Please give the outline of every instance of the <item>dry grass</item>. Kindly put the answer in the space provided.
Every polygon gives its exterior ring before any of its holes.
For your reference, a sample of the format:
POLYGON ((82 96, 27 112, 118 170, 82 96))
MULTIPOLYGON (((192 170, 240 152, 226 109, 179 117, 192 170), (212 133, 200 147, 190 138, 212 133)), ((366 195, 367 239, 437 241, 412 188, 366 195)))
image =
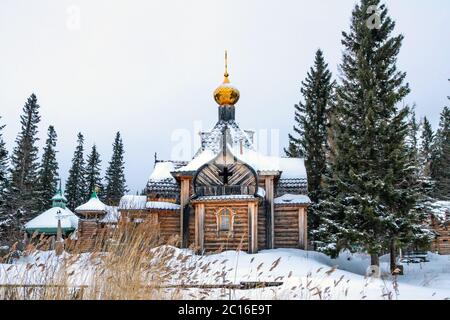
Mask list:
MULTIPOLYGON (((187 299, 247 299, 246 292, 237 294, 235 290, 202 288, 202 284, 226 285, 238 283, 239 247, 236 253, 235 265, 226 259, 194 255, 195 249, 181 251, 175 248, 179 238, 161 239, 157 227, 148 221, 139 225, 131 224, 112 229, 96 239, 95 243, 88 251, 84 242, 66 241, 65 250, 60 256, 56 256, 54 251, 48 251, 52 245, 49 239, 35 235, 22 253, 21 262, 5 266, 8 270, 0 271, 0 299, 81 300, 94 300, 187 299), (197 289, 191 289, 193 284, 197 289)), ((253 290, 253 298, 276 299, 289 297, 293 299, 331 299, 338 294, 340 298, 346 298, 348 291, 348 280, 343 277, 328 281, 337 268, 326 270, 321 268, 307 274, 306 278, 300 280, 296 286, 282 290, 271 288, 253 290)), ((280 264, 281 258, 274 260, 271 264, 258 262, 252 257, 246 278, 250 281, 258 281, 265 276, 271 275, 280 264)), ((0 263, 12 262, 17 251, 13 247, 10 254, 0 259, 0 263)), ((271 281, 288 281, 293 276, 293 271, 277 277, 271 281)), ((386 289, 383 299, 397 298, 390 291, 386 289)), ((365 287, 361 292, 361 300, 366 298, 365 287)))
MULTIPOLYGON (((50 249, 51 243, 50 239, 34 235, 32 240, 23 253, 22 259, 31 259, 31 263, 17 264, 11 264, 3 274, 7 276, 0 288, 0 299, 129 299, 146 299, 177 298, 178 293, 173 290, 169 293, 164 291, 164 286, 177 280, 173 276, 179 276, 185 278, 187 271, 182 268, 175 275, 169 263, 174 257, 175 248, 168 246, 158 248, 161 240, 155 227, 149 223, 145 223, 138 225, 128 225, 113 229, 109 233, 97 238, 93 247, 87 250, 85 243, 73 241, 66 241, 65 252, 59 256, 55 256, 54 251, 45 261, 41 261, 41 255, 36 254, 50 249)), ((17 251, 14 245, 9 255, 2 258, 1 263, 12 262, 17 251)), ((174 245, 178 242, 177 237, 164 242, 174 245)))

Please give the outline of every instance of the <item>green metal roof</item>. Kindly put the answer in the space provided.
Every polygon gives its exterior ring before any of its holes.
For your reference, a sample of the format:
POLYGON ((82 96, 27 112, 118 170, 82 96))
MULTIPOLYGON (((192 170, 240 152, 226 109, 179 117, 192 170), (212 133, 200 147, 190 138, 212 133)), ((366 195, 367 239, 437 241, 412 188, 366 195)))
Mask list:
POLYGON ((94 189, 92 193, 91 194, 91 198, 90 196, 91 199, 96 198, 98 198, 97 193, 94 189))
MULTIPOLYGON (((57 228, 25 228, 26 232, 30 234, 35 234, 33 233, 37 232, 41 234, 52 235, 57 235, 57 228)), ((63 234, 65 235, 69 234, 74 231, 75 231, 75 228, 61 228, 63 234)))
POLYGON ((56 195, 52 197, 51 200, 56 201, 60 201, 67 202, 67 198, 64 195, 63 196, 61 191, 59 191, 55 194, 56 195))

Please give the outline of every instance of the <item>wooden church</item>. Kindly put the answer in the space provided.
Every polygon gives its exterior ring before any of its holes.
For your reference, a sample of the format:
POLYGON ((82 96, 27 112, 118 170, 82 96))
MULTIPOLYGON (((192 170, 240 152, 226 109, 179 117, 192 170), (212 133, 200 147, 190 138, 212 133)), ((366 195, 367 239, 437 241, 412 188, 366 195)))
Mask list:
POLYGON ((151 219, 157 223, 161 237, 179 236, 181 247, 193 247, 199 252, 240 249, 253 254, 262 249, 277 248, 307 248, 307 210, 310 200, 306 194, 307 180, 304 159, 274 157, 261 154, 255 149, 254 132, 241 129, 235 120, 236 106, 240 96, 239 91, 230 84, 226 62, 224 80, 214 93, 214 99, 218 105, 218 121, 210 131, 200 133, 201 146, 191 161, 162 161, 155 158, 154 168, 146 187, 146 196, 123 196, 119 205, 120 221, 139 223, 146 219, 151 219))

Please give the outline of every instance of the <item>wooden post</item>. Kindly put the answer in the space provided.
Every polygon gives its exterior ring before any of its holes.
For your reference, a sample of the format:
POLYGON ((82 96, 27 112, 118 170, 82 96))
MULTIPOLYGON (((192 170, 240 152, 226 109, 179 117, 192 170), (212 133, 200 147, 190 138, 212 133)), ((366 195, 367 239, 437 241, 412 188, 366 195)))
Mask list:
POLYGON ((265 178, 266 196, 266 202, 268 207, 267 218, 266 216, 267 232, 266 239, 268 249, 273 249, 274 247, 274 189, 273 176, 269 176, 265 178))
POLYGON ((308 222, 307 207, 304 207, 303 210, 304 224, 303 229, 304 227, 304 250, 308 250, 308 222))
POLYGON ((29 243, 28 236, 28 235, 27 231, 25 231, 24 235, 24 239, 23 241, 25 249, 29 243))
POLYGON ((187 204, 188 204, 190 189, 190 179, 188 178, 184 178, 184 176, 181 180, 180 201, 180 231, 181 247, 183 248, 187 247, 187 240, 185 236, 184 235, 184 228, 185 230, 184 221, 184 213, 185 215, 184 209, 187 204))
POLYGON ((255 203, 250 203, 248 204, 249 224, 249 232, 250 236, 249 247, 249 253, 257 253, 258 249, 258 217, 258 211, 255 203))
POLYGON ((61 223, 61 217, 58 217, 57 228, 57 236, 55 250, 56 255, 61 255, 64 249, 63 246, 62 232, 61 223))
POLYGON ((299 226, 298 224, 299 232, 299 248, 306 250, 307 250, 307 220, 306 211, 304 207, 300 207, 298 212, 298 216, 299 226))
POLYGON ((197 250, 201 253, 203 253, 204 249, 204 220, 205 208, 204 204, 197 204, 195 207, 195 245, 197 250))
POLYGON ((55 237, 53 234, 50 239, 51 239, 50 244, 51 245, 50 250, 54 250, 55 248, 55 237))

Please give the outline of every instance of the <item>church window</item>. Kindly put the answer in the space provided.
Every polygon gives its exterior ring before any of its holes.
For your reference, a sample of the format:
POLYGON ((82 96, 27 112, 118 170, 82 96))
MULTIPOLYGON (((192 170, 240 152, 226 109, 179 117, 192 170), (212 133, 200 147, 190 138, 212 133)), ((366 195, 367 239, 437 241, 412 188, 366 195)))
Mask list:
POLYGON ((232 231, 233 214, 231 210, 226 208, 224 208, 218 211, 217 217, 218 227, 218 231, 232 231))

